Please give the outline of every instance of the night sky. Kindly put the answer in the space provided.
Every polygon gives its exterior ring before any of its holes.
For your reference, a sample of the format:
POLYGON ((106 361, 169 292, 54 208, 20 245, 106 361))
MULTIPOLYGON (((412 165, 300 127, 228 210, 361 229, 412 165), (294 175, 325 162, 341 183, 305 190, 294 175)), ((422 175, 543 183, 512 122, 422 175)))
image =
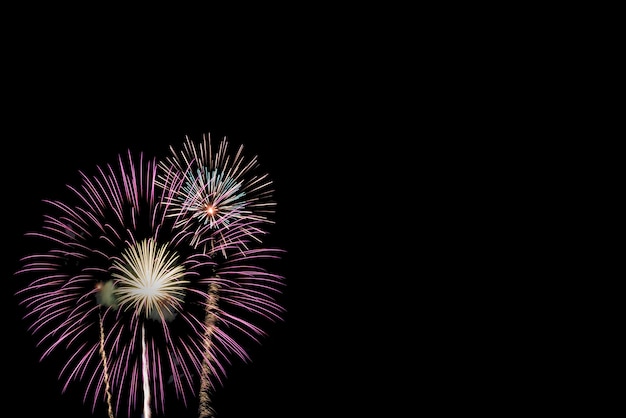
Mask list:
MULTIPOLYGON (((546 399, 554 410, 594 399, 583 392, 597 375, 583 382, 578 377, 578 325, 552 296, 563 292, 542 264, 554 241, 543 229, 551 202, 536 189, 552 197, 554 182, 543 177, 544 158, 562 161, 564 154, 543 152, 554 144, 535 118, 554 97, 544 102, 545 73, 510 64, 524 61, 532 46, 518 56, 517 41, 508 49, 507 36, 481 27, 482 39, 472 37, 472 18, 456 28, 457 19, 395 10, 285 10, 262 3, 263 9, 227 18, 202 11, 176 21, 171 10, 100 10, 94 12, 50 2, 21 11, 5 9, 0 48, 3 75, 0 87, 2 139, 2 285, 4 381, 0 392, 3 418, 108 418, 104 408, 92 413, 84 403, 82 382, 72 382, 66 394, 57 378, 62 363, 58 358, 39 360, 43 350, 29 333, 14 293, 25 285, 13 273, 32 248, 24 233, 40 229, 47 206, 41 201, 69 196, 66 185, 79 183, 79 170, 90 172, 129 151, 162 158, 189 137, 198 141, 209 132, 215 141, 227 136, 232 148, 241 144, 275 183, 276 222, 265 242, 287 251, 277 268, 287 281, 281 300, 286 309, 283 321, 268 327, 260 345, 245 343, 252 362, 235 361, 227 369, 227 379, 212 397, 217 418, 394 417, 409 415, 510 415, 545 409, 546 399), (560 339, 562 326, 576 328, 576 340, 560 339)), ((191 399, 189 409, 169 398, 165 415, 153 414, 153 418, 196 418, 198 405, 191 399)))

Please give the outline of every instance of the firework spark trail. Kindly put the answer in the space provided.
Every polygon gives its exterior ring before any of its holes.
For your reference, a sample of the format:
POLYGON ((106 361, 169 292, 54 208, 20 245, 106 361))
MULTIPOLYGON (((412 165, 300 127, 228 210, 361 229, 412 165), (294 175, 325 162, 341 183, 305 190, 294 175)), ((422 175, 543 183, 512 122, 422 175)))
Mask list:
POLYGON ((109 418, 114 418, 111 401, 112 397, 110 390, 109 375, 108 370, 107 359, 105 350, 104 345, 104 327, 103 327, 101 314, 99 312, 100 320, 100 353, 102 358, 103 364, 103 370, 105 385, 105 389, 108 411, 109 418))
POLYGON ((215 412, 210 403, 211 402, 209 393, 212 389, 210 378, 210 355, 211 339, 216 321, 216 317, 215 312, 218 308, 218 301, 219 297, 217 284, 211 283, 209 286, 208 296, 209 295, 206 305, 205 330, 204 341, 205 347, 204 351, 206 356, 203 359, 201 378, 201 384, 199 396, 200 401, 199 412, 199 418, 213 418, 215 412))
POLYGON ((145 327, 142 326, 142 369, 143 387, 144 399, 143 418, 151 418, 150 399, 151 401, 150 394, 149 380, 148 369, 148 362, 146 350, 145 335, 145 327))

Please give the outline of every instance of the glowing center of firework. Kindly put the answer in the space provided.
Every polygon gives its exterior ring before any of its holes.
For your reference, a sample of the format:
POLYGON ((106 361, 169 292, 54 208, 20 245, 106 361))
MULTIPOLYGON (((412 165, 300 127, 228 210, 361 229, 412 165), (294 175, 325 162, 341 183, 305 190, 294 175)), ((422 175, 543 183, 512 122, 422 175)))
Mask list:
POLYGON ((128 248, 122 253, 121 258, 114 261, 112 268, 112 276, 115 280, 115 297, 117 304, 125 309, 134 309, 137 314, 142 314, 151 319, 170 320, 174 314, 181 310, 185 292, 185 285, 190 282, 184 280, 184 267, 178 263, 178 255, 168 252, 166 244, 158 246, 152 238, 140 242, 128 248))
POLYGON ((210 216, 213 216, 217 212, 217 208, 210 204, 207 204, 205 207, 205 213, 210 216))
POLYGON ((179 197, 181 212, 190 210, 194 212, 194 217, 198 219, 204 224, 208 224, 212 228, 217 228, 219 222, 228 223, 229 217, 238 215, 239 209, 247 204, 242 183, 218 170, 211 170, 203 166, 194 173, 190 171, 186 173, 187 179, 179 197), (218 216, 222 217, 221 221, 218 216))

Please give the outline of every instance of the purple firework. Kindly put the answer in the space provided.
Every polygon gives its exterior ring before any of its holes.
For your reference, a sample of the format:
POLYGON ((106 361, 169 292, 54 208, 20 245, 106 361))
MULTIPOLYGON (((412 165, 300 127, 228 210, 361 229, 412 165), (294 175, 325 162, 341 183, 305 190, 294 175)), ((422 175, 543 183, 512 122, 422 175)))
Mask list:
POLYGON ((217 156, 189 142, 185 146, 202 152, 183 166, 146 160, 142 153, 137 160, 129 150, 126 157, 118 156, 117 165, 98 166, 96 175, 81 174, 79 187, 69 186, 75 201, 45 200, 51 210, 44 217, 42 230, 25 234, 41 239, 42 249, 23 258, 17 274, 27 276, 28 284, 17 293, 32 331, 43 350, 42 358, 66 355, 60 375, 64 392, 72 381, 85 382, 85 402, 91 399, 92 411, 104 403, 111 418, 122 412, 130 416, 140 409, 147 418, 152 412, 163 413, 170 393, 187 405, 191 398, 200 395, 200 416, 211 416, 207 394, 226 374, 226 366, 233 357, 249 360, 241 340, 264 336, 260 322, 279 320, 284 310, 276 299, 285 278, 266 269, 268 263, 281 257, 282 250, 259 247, 265 215, 274 202, 262 203, 272 195, 264 191, 266 177, 247 179, 248 170, 238 169, 243 157, 238 152, 233 160, 223 154, 227 150, 221 146, 217 156), (219 216, 203 219, 189 211, 187 203, 195 199, 208 182, 214 197, 224 190, 237 189, 211 201, 217 205, 219 216), (204 180, 195 180, 190 170, 204 174, 204 180), (234 167, 225 161, 237 161, 234 167))

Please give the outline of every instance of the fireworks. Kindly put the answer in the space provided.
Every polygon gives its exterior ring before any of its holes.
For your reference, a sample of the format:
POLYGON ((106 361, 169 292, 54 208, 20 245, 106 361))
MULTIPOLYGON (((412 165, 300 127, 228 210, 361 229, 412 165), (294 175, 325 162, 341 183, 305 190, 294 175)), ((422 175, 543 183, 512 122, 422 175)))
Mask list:
POLYGON ((172 147, 170 156, 161 162, 128 152, 126 156, 119 155, 116 164, 96 167, 96 174, 82 173, 79 186, 69 186, 75 201, 45 200, 51 210, 44 216, 42 230, 25 234, 42 240, 42 250, 23 257, 17 274, 29 280, 17 294, 25 310, 30 332, 37 337, 43 350, 42 357, 61 356, 64 362, 60 375, 64 392, 73 381, 82 382, 93 409, 105 408, 110 417, 136 414, 141 407, 143 415, 163 414, 171 395, 188 406, 197 397, 200 416, 212 416, 209 394, 224 379, 233 356, 245 361, 250 360, 243 345, 245 340, 260 342, 264 322, 281 320, 284 309, 277 300, 284 282, 283 276, 268 271, 268 264, 282 256, 283 250, 263 247, 262 240, 275 209, 270 181, 267 174, 259 173, 257 158, 245 159, 242 146, 231 156, 225 137, 214 152, 208 135, 196 145, 188 137, 179 153, 172 147))
POLYGON ((163 321, 171 321, 176 313, 182 309, 185 290, 189 282, 183 279, 184 275, 184 269, 182 265, 177 263, 178 257, 167 252, 166 243, 157 250, 154 239, 145 240, 126 249, 122 254, 122 260, 113 261, 111 277, 116 279, 117 287, 113 292, 115 304, 123 306, 127 309, 132 309, 137 316, 143 313, 146 317, 163 321))
POLYGON ((175 226, 189 232, 191 245, 198 246, 209 243, 212 251, 225 251, 231 246, 246 248, 248 239, 258 241, 260 236, 265 234, 264 225, 270 222, 275 210, 275 203, 272 199, 272 185, 267 173, 259 173, 259 164, 256 157, 247 160, 241 145, 233 157, 228 152, 229 144, 225 137, 220 143, 217 151, 213 153, 210 136, 206 135, 201 143, 196 144, 187 137, 180 152, 170 146, 171 156, 160 162, 161 174, 159 178, 159 185, 170 191, 167 216, 175 218, 175 226), (221 246, 216 250, 215 245, 221 246))

